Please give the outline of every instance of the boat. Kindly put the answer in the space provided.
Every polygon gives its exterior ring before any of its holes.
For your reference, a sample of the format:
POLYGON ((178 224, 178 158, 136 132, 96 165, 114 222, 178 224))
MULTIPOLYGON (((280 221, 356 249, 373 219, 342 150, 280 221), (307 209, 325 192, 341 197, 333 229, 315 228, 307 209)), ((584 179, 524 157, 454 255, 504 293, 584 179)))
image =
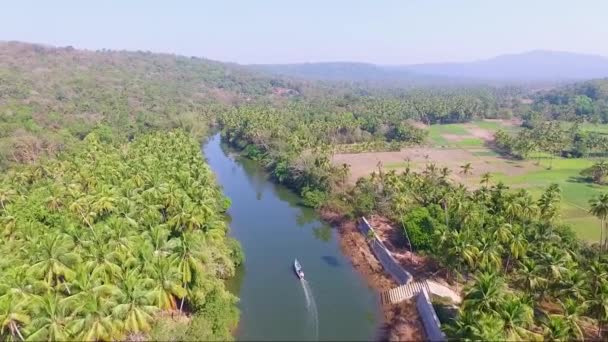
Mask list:
POLYGON ((295 259, 294 264, 294 270, 296 274, 300 279, 304 279, 304 273, 300 264, 297 259, 295 259))

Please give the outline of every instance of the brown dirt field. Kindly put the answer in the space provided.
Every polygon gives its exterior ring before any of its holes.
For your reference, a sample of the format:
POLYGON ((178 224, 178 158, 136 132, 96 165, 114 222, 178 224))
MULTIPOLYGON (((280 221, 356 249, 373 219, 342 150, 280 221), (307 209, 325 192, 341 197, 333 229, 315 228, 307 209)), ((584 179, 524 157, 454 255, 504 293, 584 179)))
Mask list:
POLYGON ((493 156, 475 156, 473 152, 483 152, 488 150, 482 148, 465 150, 456 148, 413 147, 391 152, 375 152, 340 154, 335 154, 332 158, 332 164, 341 166, 344 162, 350 165, 350 183, 354 184, 359 178, 369 176, 373 171, 377 171, 377 166, 380 161, 384 170, 404 171, 409 160, 411 170, 420 172, 424 169, 426 164, 434 162, 438 168, 448 167, 452 172, 450 178, 454 181, 472 185, 477 184, 481 175, 487 172, 494 173, 503 173, 509 175, 521 175, 538 168, 532 161, 512 161, 505 158, 493 156), (460 172, 460 166, 468 162, 472 164, 471 175, 463 176, 460 172))
MULTIPOLYGON (((323 210, 319 213, 323 219, 338 229, 342 251, 348 256, 354 266, 363 276, 371 287, 381 293, 397 286, 395 282, 385 273, 381 265, 374 256, 369 248, 364 236, 358 231, 355 220, 350 220, 334 212, 323 210)), ((396 305, 382 305, 384 323, 378 333, 378 339, 383 341, 387 340, 396 341, 421 341, 425 339, 425 334, 414 301, 406 301, 396 305)))
POLYGON ((480 128, 476 126, 472 125, 467 125, 466 128, 468 132, 469 130, 470 136, 481 139, 488 142, 489 141, 493 141, 494 139, 494 132, 491 131, 486 129, 480 128))

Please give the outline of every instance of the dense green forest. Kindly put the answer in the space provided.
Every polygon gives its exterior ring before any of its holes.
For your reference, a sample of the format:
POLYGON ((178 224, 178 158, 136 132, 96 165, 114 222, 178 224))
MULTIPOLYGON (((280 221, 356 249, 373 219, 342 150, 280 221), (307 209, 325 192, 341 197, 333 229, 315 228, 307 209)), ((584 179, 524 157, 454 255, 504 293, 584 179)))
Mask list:
POLYGON ((230 340, 238 318, 236 298, 225 290, 223 280, 232 276, 242 257, 238 243, 226 237, 226 210, 229 204, 217 187, 213 176, 201 157, 198 140, 214 125, 216 112, 250 97, 274 96, 272 80, 259 77, 239 68, 205 60, 141 52, 83 51, 18 43, 0 43, 0 170, 0 231, 2 235, 0 271, 0 338, 10 340, 107 340, 129 338, 230 340), (176 129, 174 133, 155 133, 176 129))
MULTIPOLYGON (((401 175, 394 172, 385 173, 381 168, 369 178, 360 179, 352 190, 345 183, 349 170, 348 165, 336 166, 330 162, 331 155, 343 145, 364 144, 371 149, 378 147, 370 142, 385 144, 397 143, 394 147, 425 142, 426 131, 416 127, 408 120, 421 121, 433 113, 442 113, 435 122, 465 122, 474 118, 493 117, 495 109, 477 110, 473 116, 457 115, 450 119, 452 101, 447 92, 426 89, 381 102, 356 98, 343 108, 333 106, 334 112, 320 110, 302 100, 295 105, 274 108, 243 106, 220 117, 219 122, 227 139, 247 156, 262 161, 276 180, 299 191, 306 205, 342 213, 352 217, 361 215, 380 214, 403 226, 403 234, 408 238, 413 249, 433 257, 449 272, 449 278, 467 284, 464 303, 458 316, 445 324, 446 331, 454 338, 487 340, 518 339, 580 339, 595 336, 608 319, 608 280, 605 256, 599 245, 591 246, 577 239, 573 231, 559 221, 561 192, 554 184, 535 199, 527 190, 511 190, 503 183, 493 184, 489 175, 485 176, 479 190, 469 190, 448 180, 450 170, 442 170, 431 162, 422 174, 407 170, 401 175), (444 108, 443 111, 428 110, 415 112, 417 103, 426 103, 431 108, 444 108), (358 101, 367 101, 368 106, 358 106, 358 101)), ((606 140, 603 134, 585 131, 578 123, 566 125, 538 118, 533 122, 529 120, 515 137, 500 130, 494 143, 502 151, 524 158, 535 152, 552 156, 578 157, 605 154, 606 140)), ((592 200, 591 212, 605 221, 607 204, 605 196, 592 200)), ((507 111, 514 106, 492 104, 507 111)), ((472 96, 470 104, 480 99, 472 96)))
POLYGON ((216 112, 227 106, 259 97, 278 97, 276 89, 290 86, 278 80, 260 77, 239 67, 202 59, 141 52, 111 51, 83 51, 70 48, 55 48, 14 42, 16 43, 0 43, 0 168, 5 167, 12 162, 33 162, 41 156, 52 155, 83 138, 94 129, 101 129, 121 138, 131 138, 137 133, 161 129, 181 128, 199 137, 207 130, 216 112))
POLYGON ((225 290, 221 280, 233 275, 235 267, 242 259, 238 243, 226 237, 227 226, 223 214, 230 203, 215 184, 212 173, 202 160, 198 143, 182 132, 142 135, 129 144, 104 144, 98 134, 89 134, 76 150, 55 160, 13 169, 0 179, 0 215, 3 243, 0 247, 0 298, 1 336, 8 339, 55 340, 83 340, 92 341, 121 339, 137 333, 149 333, 158 312, 186 312, 193 315, 189 334, 198 339, 229 339, 238 317, 234 297, 225 290))
POLYGON ((595 123, 608 123, 608 79, 598 79, 553 89, 536 94, 533 108, 536 112, 541 114, 550 119, 574 121, 580 119, 595 123))
MULTIPOLYGON (((493 184, 491 177, 484 177, 482 186, 474 192, 450 182, 445 174, 431 162, 422 173, 409 172, 398 174, 393 171, 374 173, 370 179, 361 179, 354 189, 334 200, 330 205, 351 211, 355 215, 379 213, 400 224, 414 250, 432 255, 448 273, 448 278, 466 280, 469 284, 465 290, 464 302, 456 319, 447 323, 446 329, 451 337, 470 340, 527 340, 545 338, 550 340, 579 339, 596 333, 596 328, 608 322, 608 259, 598 246, 591 247, 577 240, 570 228, 559 224, 560 188, 554 185, 546 189, 539 198, 534 198, 524 189, 514 191, 501 183, 493 184)), ((608 209, 608 198, 591 205, 595 213, 604 218, 608 209)))
POLYGON ((344 182, 348 172, 347 165, 337 168, 331 165, 330 158, 333 153, 340 151, 359 152, 368 151, 397 150, 404 146, 421 144, 426 141, 427 132, 412 123, 418 120, 429 124, 464 122, 482 118, 509 118, 524 107, 518 99, 519 90, 511 88, 496 89, 492 88, 438 89, 432 88, 414 90, 398 94, 388 90, 382 94, 356 96, 352 94, 325 97, 309 96, 285 103, 274 104, 242 105, 221 113, 218 122, 228 142, 240 149, 250 158, 261 160, 277 181, 287 185, 299 192, 310 205, 317 207, 332 189, 344 182))
POLYGON ((600 157, 604 157, 608 148, 608 136, 601 132, 596 132, 585 130, 576 122, 568 127, 562 123, 555 121, 537 121, 529 128, 525 128, 515 135, 511 135, 502 130, 496 132, 493 144, 499 151, 515 157, 524 159, 529 157, 534 153, 545 153, 553 157, 561 156, 571 158, 590 157, 588 156, 600 157))
MULTIPOLYGON (((447 329, 453 337, 472 339, 564 339, 588 337, 608 320, 608 272, 603 245, 590 246, 578 240, 567 226, 559 224, 560 189, 552 186, 536 199, 524 190, 515 191, 486 177, 477 191, 448 182, 449 170, 441 171, 431 162, 423 173, 378 172, 351 187, 347 182, 349 165, 332 165, 331 155, 339 151, 381 151, 426 143, 427 132, 422 125, 469 122, 476 119, 522 117, 525 126, 517 136, 498 132, 494 145, 506 154, 526 159, 534 152, 571 157, 606 154, 606 135, 584 131, 578 124, 564 125, 547 120, 607 122, 605 80, 593 81, 534 93, 523 88, 482 86, 407 88, 386 88, 336 82, 315 82, 264 76, 241 66, 173 55, 118 51, 83 51, 18 43, 0 43, 0 209, 0 254, 0 337, 8 340, 119 339, 141 335, 157 339, 229 339, 238 319, 235 297, 225 291, 223 283, 243 258, 238 243, 226 236, 226 210, 229 205, 201 157, 198 141, 214 130, 221 130, 224 138, 246 156, 261 162, 275 180, 294 189, 308 206, 333 210, 353 217, 377 212, 402 225, 413 249, 436 258, 454 280, 468 283, 464 304, 447 329), (181 327, 168 326, 163 317, 170 315, 189 317, 181 327)), ((592 212, 605 223, 608 212, 608 196, 593 201, 592 212)))

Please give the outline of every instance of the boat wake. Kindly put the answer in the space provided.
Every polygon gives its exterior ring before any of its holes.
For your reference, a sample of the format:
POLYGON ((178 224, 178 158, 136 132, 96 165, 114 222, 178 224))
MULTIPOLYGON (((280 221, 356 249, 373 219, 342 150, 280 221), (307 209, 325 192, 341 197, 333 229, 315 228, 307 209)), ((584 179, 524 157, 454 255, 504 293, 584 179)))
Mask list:
POLYGON ((314 339, 312 340, 318 341, 319 337, 319 332, 318 313, 315 299, 311 288, 309 284, 305 279, 301 279, 301 283, 305 294, 306 300, 307 309, 310 314, 310 323, 312 327, 312 330, 314 334, 314 339))

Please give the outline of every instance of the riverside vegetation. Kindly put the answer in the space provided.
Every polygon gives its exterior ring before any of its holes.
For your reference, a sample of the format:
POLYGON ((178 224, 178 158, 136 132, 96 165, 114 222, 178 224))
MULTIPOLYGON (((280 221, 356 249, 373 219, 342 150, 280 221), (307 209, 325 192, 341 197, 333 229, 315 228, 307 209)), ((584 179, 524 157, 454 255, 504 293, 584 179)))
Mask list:
POLYGON ((0 263, 0 339, 5 340, 106 340, 147 338, 163 340, 230 340, 238 319, 237 298, 226 291, 223 280, 231 277, 243 257, 238 243, 226 236, 227 226, 225 212, 229 203, 215 183, 214 177, 202 159, 198 141, 213 124, 212 111, 237 98, 263 92, 271 81, 234 69, 229 77, 225 65, 204 60, 158 54, 102 51, 91 52, 10 42, 0 44, 0 224, 2 259, 0 263))
POLYGON ((13 169, 0 179, 0 218, 4 243, 0 248, 3 257, 0 263, 0 311, 2 335, 9 339, 54 340, 113 340, 148 332, 160 312, 189 314, 192 321, 187 330, 170 338, 229 339, 238 316, 235 306, 236 298, 225 290, 221 280, 232 276, 242 257, 237 242, 226 237, 227 226, 223 214, 230 203, 215 184, 212 173, 202 161, 198 143, 182 132, 143 135, 126 144, 104 144, 96 133, 89 134, 76 150, 55 160, 13 169))
MULTIPOLYGON (((401 126, 380 122, 384 129, 377 131, 368 126, 365 114, 358 111, 328 114, 303 110, 282 109, 241 108, 219 119, 229 142, 243 150, 245 155, 263 162, 276 180, 300 192, 306 205, 345 213, 353 217, 379 213, 401 226, 413 249, 434 257, 449 273, 450 278, 466 283, 464 302, 457 316, 445 322, 445 328, 451 337, 476 340, 529 339, 573 339, 596 338, 604 334, 604 326, 608 320, 608 271, 604 239, 594 246, 579 240, 569 226, 559 223, 561 189, 556 185, 549 186, 536 198, 526 190, 512 190, 502 182, 493 183, 489 174, 482 178, 481 188, 473 191, 452 183, 448 177, 451 170, 441 169, 430 161, 422 174, 407 170, 401 174, 383 171, 382 165, 368 178, 360 179, 353 189, 344 184, 349 172, 348 165, 336 166, 328 162, 331 154, 340 143, 359 143, 366 138, 387 142, 399 135, 399 143, 418 144, 425 140, 425 132, 406 123, 406 119, 425 120, 414 112, 404 113, 397 120, 401 126), (407 133, 395 135, 396 130, 407 133)), ((500 130, 494 143, 501 150, 508 150, 510 144, 529 144, 527 152, 534 150, 554 156, 582 157, 591 154, 604 155, 606 148, 604 134, 584 132, 576 122, 566 129, 537 115, 537 123, 521 131, 516 140, 500 130)), ((608 208, 605 195, 590 201, 590 212, 602 220, 599 230, 602 237, 608 208)), ((585 118, 578 116, 571 119, 577 122, 585 118)), ((481 117, 493 115, 482 112, 481 117)))
MULTIPOLYGON (((604 80, 537 93, 525 88, 479 86, 475 87, 408 89, 289 80, 257 74, 243 67, 199 59, 139 52, 87 51, 2 42, 0 57, 0 167, 5 171, 0 180, 0 231, 3 235, 0 266, 0 336, 6 340, 37 339, 76 339, 103 340, 142 336, 159 339, 229 339, 237 321, 236 298, 225 291, 222 279, 230 277, 243 257, 236 242, 226 237, 225 211, 230 203, 222 196, 201 156, 197 141, 211 129, 221 128, 225 140, 249 157, 260 161, 276 181, 294 189, 308 206, 336 211, 354 217, 375 212, 390 218, 409 240, 412 249, 433 257, 444 266, 452 280, 466 283, 464 303, 458 315, 444 323, 450 336, 466 339, 566 339, 602 336, 608 313, 608 274, 604 240, 594 246, 580 241, 560 219, 560 188, 552 185, 537 197, 486 177, 477 191, 453 183, 430 161, 423 172, 385 172, 380 164, 373 176, 359 180, 354 187, 348 184, 349 165, 334 166, 329 159, 334 152, 353 149, 357 151, 396 149, 425 142, 427 133, 413 122, 429 124, 461 123, 484 118, 523 117, 531 148, 514 147, 521 140, 499 132, 495 145, 506 153, 526 158, 531 150, 553 156, 606 153, 603 134, 581 135, 588 121, 606 122, 604 80), (551 132, 551 144, 534 137, 551 132), (185 318, 181 323, 164 319, 172 314, 185 318), (562 126, 546 122, 555 119, 570 121, 562 126)), ((602 231, 608 214, 607 197, 599 196, 591 204, 591 211, 602 220, 602 231)))

